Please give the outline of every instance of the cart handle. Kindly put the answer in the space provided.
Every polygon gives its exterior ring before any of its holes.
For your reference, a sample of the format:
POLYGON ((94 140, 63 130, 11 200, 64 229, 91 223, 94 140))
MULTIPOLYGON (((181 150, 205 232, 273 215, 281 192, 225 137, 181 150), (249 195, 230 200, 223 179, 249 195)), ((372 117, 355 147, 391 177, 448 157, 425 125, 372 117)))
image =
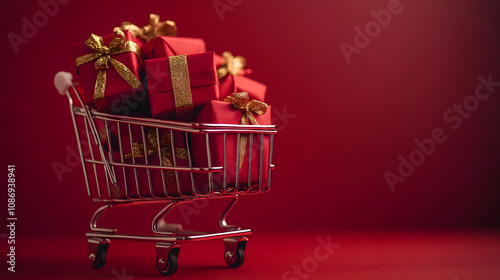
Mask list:
POLYGON ((54 80, 54 84, 60 95, 66 95, 66 91, 72 86, 72 82, 73 76, 72 74, 68 72, 60 71, 55 75, 54 80))

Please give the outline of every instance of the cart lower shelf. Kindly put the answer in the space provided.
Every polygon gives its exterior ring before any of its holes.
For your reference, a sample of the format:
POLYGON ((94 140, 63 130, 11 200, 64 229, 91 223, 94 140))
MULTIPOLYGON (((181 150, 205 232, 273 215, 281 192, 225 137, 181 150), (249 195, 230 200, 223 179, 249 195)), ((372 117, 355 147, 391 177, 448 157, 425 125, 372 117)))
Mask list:
POLYGON ((112 239, 143 241, 156 242, 156 265, 159 272, 163 275, 172 275, 177 269, 178 257, 180 250, 180 245, 184 243, 222 239, 224 246, 224 259, 227 265, 232 268, 237 268, 243 264, 245 250, 248 239, 246 236, 252 233, 250 229, 236 229, 223 232, 204 232, 181 230, 160 235, 154 236, 146 236, 119 234, 104 232, 92 232, 87 234, 89 249, 89 260, 91 265, 97 269, 103 267, 106 262, 107 251, 112 239))

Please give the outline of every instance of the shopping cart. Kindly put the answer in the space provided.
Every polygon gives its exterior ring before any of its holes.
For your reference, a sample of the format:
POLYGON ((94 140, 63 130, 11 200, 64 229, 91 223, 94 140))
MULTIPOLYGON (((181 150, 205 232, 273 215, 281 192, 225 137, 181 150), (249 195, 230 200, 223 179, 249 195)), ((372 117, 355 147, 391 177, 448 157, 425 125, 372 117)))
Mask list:
POLYGON ((277 131, 274 125, 236 125, 188 123, 106 114, 95 111, 84 104, 76 86, 72 82, 72 74, 65 72, 58 72, 54 78, 55 85, 60 94, 68 98, 88 194, 93 201, 106 204, 96 210, 90 222, 91 232, 87 233, 90 263, 95 269, 105 265, 107 249, 112 239, 156 242, 156 266, 162 275, 171 275, 177 270, 177 258, 181 244, 192 242, 222 239, 224 246, 224 259, 229 267, 238 267, 243 264, 245 247, 252 230, 227 224, 226 217, 241 196, 264 193, 271 189, 272 156, 274 135, 277 131), (198 199, 231 199, 228 205, 219 217, 220 232, 195 232, 172 226, 163 229, 160 222, 165 223, 165 217, 176 207, 183 204, 192 203, 198 199), (154 203, 166 205, 152 218, 152 235, 146 236, 118 233, 117 229, 102 228, 97 225, 98 218, 111 208, 150 204, 154 203), (206 166, 194 166, 190 141, 196 137, 203 137, 206 149, 206 166), (249 170, 240 170, 240 137, 247 137, 249 170), (224 150, 223 166, 212 166, 211 145, 221 145, 224 150), (183 149, 186 155, 184 159, 189 165, 181 167, 176 159, 178 151, 183 149), (236 147, 229 147, 229 137, 236 138, 236 147), (74 107, 72 96, 76 96, 82 107, 74 107), (223 143, 213 143, 213 135, 218 135, 223 143), (169 146, 162 146, 160 138, 168 140, 169 146), (236 156, 229 157, 227 151, 236 151, 236 156), (186 176, 189 183, 188 190, 180 182, 186 182, 186 176), (171 160, 165 160, 165 153, 171 154, 171 160), (236 174, 230 174, 230 167, 234 167, 236 174), (258 170, 250 170, 257 165, 254 161, 258 162, 258 170), (247 178, 241 178, 240 173, 245 173, 247 178), (235 158, 234 162, 229 162, 228 158, 235 158), (251 174, 258 174, 257 180, 251 174))

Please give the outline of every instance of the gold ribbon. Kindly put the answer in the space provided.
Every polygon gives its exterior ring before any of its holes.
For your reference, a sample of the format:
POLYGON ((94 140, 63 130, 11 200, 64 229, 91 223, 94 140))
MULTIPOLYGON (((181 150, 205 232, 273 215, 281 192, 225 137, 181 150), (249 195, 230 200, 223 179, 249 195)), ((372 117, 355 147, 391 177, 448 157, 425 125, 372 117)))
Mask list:
POLYGON ((106 72, 110 63, 120 75, 131 87, 135 89, 141 86, 141 82, 137 78, 125 65, 114 59, 111 56, 127 52, 135 52, 140 61, 140 54, 138 45, 131 41, 126 41, 124 33, 120 30, 115 31, 112 39, 108 46, 104 46, 102 37, 94 34, 91 34, 90 38, 84 43, 95 52, 81 56, 76 59, 76 65, 77 67, 95 60, 95 68, 98 72, 94 92, 94 103, 98 111, 107 111, 108 106, 104 98, 104 94, 106 83, 106 72))
MULTIPOLYGON (((173 167, 173 164, 168 157, 172 156, 171 139, 170 133, 162 133, 160 141, 160 150, 162 161, 162 165, 168 167, 173 167)), ((150 145, 146 145, 146 152, 147 156, 155 155, 158 151, 158 141, 156 131, 155 129, 149 128, 146 133, 150 145)), ((177 185, 177 181, 175 175, 175 171, 171 170, 163 170, 166 179, 167 189, 167 194, 174 194, 178 193, 177 185)), ((132 145, 132 153, 124 155, 124 159, 138 158, 142 158, 146 157, 145 154, 144 144, 141 142, 133 142, 132 145)), ((187 149, 181 148, 175 148, 175 158, 181 159, 188 160, 188 156, 187 149)))
MULTIPOLYGON (((247 92, 243 92, 239 93, 233 93, 229 96, 225 97, 223 101, 232 103, 235 108, 242 111, 242 116, 240 120, 240 125, 246 125, 250 124, 254 125, 258 125, 258 124, 254 116, 254 114, 262 115, 266 113, 268 106, 266 103, 256 100, 249 100, 249 96, 247 92)), ((248 140, 248 134, 242 134, 240 138, 240 151, 239 168, 241 168, 245 154, 247 146, 248 140)))
POLYGON ((226 51, 222 53, 222 58, 223 58, 225 62, 224 63, 221 67, 217 69, 219 79, 223 78, 229 74, 234 75, 239 75, 241 71, 242 70, 243 70, 247 62, 247 61, 244 57, 238 56, 234 57, 231 52, 226 51))
POLYGON ((175 22, 168 20, 160 22, 159 15, 153 14, 149 14, 149 25, 145 26, 141 28, 129 22, 122 22, 121 27, 115 27, 113 31, 120 30, 128 30, 136 37, 144 39, 147 42, 154 38, 158 36, 177 36, 177 28, 175 22))
POLYGON ((172 56, 168 58, 169 62, 170 72, 172 83, 172 88, 174 96, 175 107, 176 107, 177 120, 184 121, 192 121, 194 118, 194 114, 191 91, 190 83, 187 60, 186 55, 179 55, 177 56, 172 56))

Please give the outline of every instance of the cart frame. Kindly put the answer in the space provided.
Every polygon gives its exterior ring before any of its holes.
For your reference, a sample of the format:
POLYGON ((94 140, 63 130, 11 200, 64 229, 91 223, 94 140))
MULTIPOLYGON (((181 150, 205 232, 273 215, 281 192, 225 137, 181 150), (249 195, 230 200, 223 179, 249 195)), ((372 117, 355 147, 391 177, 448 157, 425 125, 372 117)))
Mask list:
MULTIPOLYGON (((94 268, 101 268, 106 263, 106 253, 111 239, 156 242, 156 266, 162 275, 171 275, 177 270, 177 258, 181 244, 192 242, 222 239, 224 244, 224 259, 228 266, 237 267, 243 264, 246 244, 252 231, 228 224, 226 219, 241 195, 250 195, 268 192, 271 187, 271 173, 275 166, 272 164, 274 136, 277 132, 275 125, 238 125, 187 123, 135 117, 112 115, 98 112, 85 105, 72 79, 72 74, 65 72, 58 72, 53 81, 60 94, 67 96, 77 141, 87 192, 92 201, 105 204, 96 210, 90 221, 90 232, 86 233, 89 247, 89 261, 94 268), (170 130, 173 155, 175 154, 173 131, 183 133, 188 140, 188 135, 196 134, 205 135, 208 164, 203 167, 192 167, 191 152, 187 139, 186 144, 189 162, 189 167, 177 166, 175 156, 173 158, 173 166, 166 166, 161 163, 155 165, 148 162, 148 157, 144 156, 146 163, 138 164, 132 156, 132 163, 125 162, 120 132, 118 133, 119 141, 120 162, 113 161, 110 133, 108 127, 109 122, 117 124, 119 132, 122 125, 128 127, 132 144, 131 125, 140 127, 142 131, 142 139, 146 144, 145 128, 155 129, 159 139, 159 129, 170 130), (162 229, 159 224, 175 207, 202 199, 231 199, 228 205, 219 215, 220 232, 201 232, 185 231, 180 228, 162 229), (118 229, 99 227, 97 224, 99 217, 112 208, 135 206, 141 204, 166 204, 151 221, 152 236, 146 236, 118 233, 118 229), (236 168, 235 185, 226 184, 227 160, 226 155, 227 145, 226 141, 227 135, 236 135, 237 143, 236 151, 240 150, 240 137, 248 137, 249 148, 248 181, 239 183, 239 165, 235 164, 236 168), (150 192, 145 195, 128 196, 117 198, 112 196, 112 189, 119 186, 115 170, 123 169, 126 193, 128 189, 125 169, 133 169, 137 187, 139 191, 139 182, 136 170, 143 169, 147 171, 150 192), (210 134, 224 134, 224 166, 213 166, 210 151, 210 134), (150 172, 161 170, 162 181, 165 192, 163 196, 153 195, 150 172), (164 174, 167 170, 175 173, 178 195, 174 196, 167 192, 164 174), (191 174, 192 192, 188 194, 182 193, 179 181, 179 171, 191 174), (199 192, 195 185, 194 174, 208 174, 208 192, 199 192), (252 183, 251 172, 253 158, 258 158, 259 162, 258 183, 252 183), (107 140, 107 152, 96 124, 96 119, 105 123, 107 140), (269 166, 263 166, 264 137, 269 137, 269 166), (222 173, 223 186, 215 189, 213 176, 222 173), (254 138, 259 139, 257 150, 260 154, 252 155, 254 138), (75 107, 70 89, 72 89, 81 106, 75 107), (83 143, 88 144, 90 153, 86 155, 81 147, 83 143), (78 118, 84 121, 84 130, 79 131, 78 118), (267 169, 267 181, 263 180, 264 167, 267 169), (95 179, 95 186, 91 176, 93 172, 95 179), (94 153, 97 148, 98 154, 94 153)), ((159 158, 161 153, 159 141, 157 141, 159 158)), ((239 162, 240 153, 236 152, 236 162, 239 162)), ((144 155, 148 154, 144 143, 144 155)))

